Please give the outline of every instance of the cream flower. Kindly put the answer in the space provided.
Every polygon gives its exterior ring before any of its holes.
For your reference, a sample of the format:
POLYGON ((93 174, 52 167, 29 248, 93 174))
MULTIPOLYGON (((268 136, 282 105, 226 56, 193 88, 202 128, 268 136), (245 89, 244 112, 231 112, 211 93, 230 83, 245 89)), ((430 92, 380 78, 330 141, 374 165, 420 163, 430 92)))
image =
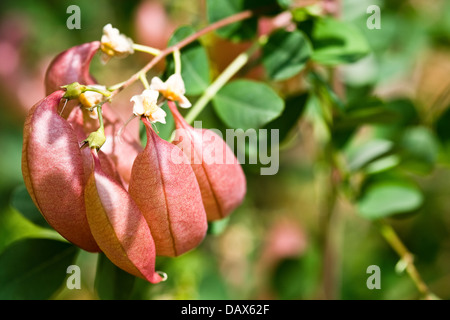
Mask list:
POLYGON ((185 88, 183 80, 180 74, 175 74, 171 75, 164 83, 160 78, 156 77, 152 78, 150 89, 158 91, 166 98, 169 100, 176 101, 178 102, 180 107, 187 108, 191 107, 191 104, 188 99, 184 96, 185 92, 185 88))
POLYGON ((165 124, 166 123, 165 119, 166 113, 163 109, 158 106, 157 102, 159 94, 158 91, 147 89, 142 92, 142 94, 133 96, 130 101, 134 102, 133 113, 137 116, 145 116, 149 121, 153 123, 158 122, 165 124))
MULTIPOLYGON (((85 91, 84 93, 80 94, 79 98, 78 98, 80 102, 85 108, 90 109, 92 108, 103 100, 104 96, 100 93, 92 91, 85 91)), ((91 118, 96 119, 98 118, 97 109, 95 108, 91 110, 90 110, 89 114, 91 118)), ((101 85, 90 85, 89 87, 95 88, 100 90, 101 91, 107 91, 106 87, 101 85)))
POLYGON ((107 24, 103 29, 103 34, 101 40, 101 49, 102 53, 101 58, 102 64, 108 62, 111 57, 123 58, 129 55, 134 53, 133 45, 133 41, 129 38, 119 32, 118 28, 113 28, 111 24, 107 24))

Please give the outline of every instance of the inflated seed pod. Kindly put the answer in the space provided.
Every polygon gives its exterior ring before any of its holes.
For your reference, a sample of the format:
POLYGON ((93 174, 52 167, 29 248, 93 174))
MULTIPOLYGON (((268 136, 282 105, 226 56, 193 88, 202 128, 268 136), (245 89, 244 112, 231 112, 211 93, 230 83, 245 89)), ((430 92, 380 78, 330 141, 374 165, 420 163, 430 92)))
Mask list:
POLYGON ((100 251, 90 231, 85 212, 84 191, 85 178, 83 160, 76 134, 69 122, 58 114, 57 110, 65 91, 59 90, 44 98, 31 108, 25 122, 23 138, 22 163, 22 171, 25 184, 28 191, 35 204, 49 224, 65 238, 71 242, 85 250, 93 252, 100 251))
POLYGON ((93 169, 85 190, 86 211, 89 224, 95 239, 105 255, 116 265, 129 273, 153 283, 162 282, 162 278, 155 270, 155 261, 156 257, 155 246, 151 232, 144 217, 133 200, 124 188, 102 170, 102 165, 96 151, 91 149, 93 161, 93 169))
POLYGON ((202 195, 203 201, 209 222, 210 221, 221 219, 227 216, 237 207, 242 203, 246 193, 246 179, 241 166, 232 151, 222 138, 212 131, 207 129, 198 129, 194 128, 188 124, 178 111, 175 102, 169 101, 169 107, 174 117, 176 128, 176 132, 174 142, 185 152, 189 159, 198 181, 202 195))
POLYGON ((147 144, 145 148, 137 157, 133 165, 129 188, 129 192, 145 217, 150 228, 155 242, 157 255, 170 256, 178 256, 196 247, 203 239, 206 234, 207 228, 206 214, 204 209, 198 184, 193 171, 186 157, 179 148, 159 137, 153 130, 149 121, 143 118, 147 133, 147 144))

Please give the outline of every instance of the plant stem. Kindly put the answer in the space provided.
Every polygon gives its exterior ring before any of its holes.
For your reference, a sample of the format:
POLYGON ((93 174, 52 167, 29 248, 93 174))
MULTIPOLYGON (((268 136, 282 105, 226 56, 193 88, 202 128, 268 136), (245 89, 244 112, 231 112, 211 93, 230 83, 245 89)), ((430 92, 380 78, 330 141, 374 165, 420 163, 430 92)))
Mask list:
POLYGON ((421 295, 426 299, 434 299, 435 295, 431 292, 421 277, 413 262, 414 258, 412 253, 408 250, 396 233, 392 226, 386 223, 387 222, 378 221, 377 224, 380 230, 380 232, 384 238, 399 256, 401 260, 405 263, 407 272, 410 277, 414 283, 421 295))
POLYGON ((89 91, 94 92, 101 94, 105 97, 109 97, 111 96, 111 92, 109 91, 102 90, 91 86, 87 86, 85 91, 89 91))
POLYGON ((173 55, 175 68, 175 74, 181 74, 181 58, 180 51, 181 50, 177 49, 173 51, 173 55))
POLYGON ((253 16, 254 12, 251 10, 246 10, 241 12, 223 19, 211 24, 188 37, 176 44, 163 50, 157 55, 139 71, 134 74, 128 79, 121 83, 119 87, 114 86, 115 90, 111 94, 111 98, 130 85, 139 79, 140 75, 144 73, 145 74, 159 62, 168 55, 172 53, 176 50, 179 50, 204 35, 215 30, 233 23, 247 19, 253 16))
POLYGON ((331 221, 335 211, 335 207, 337 199, 337 189, 331 182, 325 196, 325 202, 321 217, 321 239, 323 263, 322 272, 322 294, 324 299, 330 300, 336 298, 336 266, 335 262, 336 258, 336 254, 334 248, 334 244, 332 240, 332 225, 331 221))
POLYGON ((102 105, 98 105, 97 107, 97 111, 99 123, 99 127, 102 131, 103 133, 104 131, 104 124, 102 112, 102 105))
POLYGON ((215 80, 205 91, 203 95, 197 101, 185 118, 185 119, 190 125, 194 120, 202 111, 211 100, 216 94, 237 72, 248 62, 250 58, 256 51, 259 47, 259 42, 255 42, 249 49, 243 52, 236 57, 227 67, 215 80))
MULTIPOLYGON (((328 165, 329 175, 327 188, 328 188, 325 200, 325 206, 322 213, 321 229, 323 262, 322 276, 323 275, 322 293, 325 299, 335 299, 338 294, 338 274, 339 268, 338 264, 339 258, 339 248, 335 241, 338 234, 336 230, 338 225, 336 214, 336 205, 338 197, 338 187, 342 184, 340 171, 336 161, 336 153, 332 141, 327 141, 325 149, 325 160, 328 165)), ((342 99, 345 93, 343 84, 337 76, 337 72, 334 68, 331 80, 331 89, 326 92, 328 94, 333 93, 342 99)), ((336 103, 335 99, 331 99, 323 104, 328 107, 329 114, 331 118, 328 123, 329 131, 332 134, 334 122, 333 115, 335 106, 340 109, 340 104, 336 103)), ((340 0, 334 0, 337 9, 333 16, 337 19, 339 18, 342 4, 340 0)), ((335 97, 331 96, 327 99, 335 97)), ((326 86, 326 83, 321 84, 326 86)))
POLYGON ((150 86, 147 79, 146 74, 142 73, 143 74, 140 74, 139 78, 143 85, 145 89, 149 89, 150 87, 150 86))
POLYGON ((325 192, 324 190, 323 205, 320 213, 320 243, 322 250, 322 275, 321 298, 329 300, 337 299, 338 294, 338 277, 339 271, 338 262, 339 264, 338 246, 339 228, 336 206, 338 201, 339 189, 341 182, 335 159, 334 149, 329 141, 324 148, 324 161, 326 178, 324 182, 325 192))
POLYGON ((133 44, 133 49, 136 51, 138 51, 150 54, 154 56, 156 56, 160 54, 162 52, 158 49, 147 46, 138 44, 133 44))

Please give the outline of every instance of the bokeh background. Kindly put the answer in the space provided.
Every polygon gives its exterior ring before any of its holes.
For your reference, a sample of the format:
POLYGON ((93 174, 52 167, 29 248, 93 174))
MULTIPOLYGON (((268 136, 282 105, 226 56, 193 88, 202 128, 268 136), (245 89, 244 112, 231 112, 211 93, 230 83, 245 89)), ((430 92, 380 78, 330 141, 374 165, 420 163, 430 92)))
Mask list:
MULTIPOLYGON (((283 144, 280 154, 280 170, 275 176, 260 176, 258 165, 244 165, 248 181, 248 193, 244 202, 227 220, 214 226, 200 247, 177 258, 158 258, 157 267, 168 274, 170 280, 160 285, 149 285, 138 279, 132 286, 131 297, 151 299, 315 299, 324 297, 324 278, 322 272, 323 251, 320 246, 320 213, 323 209, 323 191, 328 182, 316 160, 317 148, 311 123, 303 116, 283 144)), ((23 189, 21 169, 22 128, 28 109, 45 96, 43 80, 46 68, 56 54, 74 45, 100 39, 103 26, 109 22, 139 43, 163 49, 173 31, 179 26, 190 25, 198 29, 207 24, 205 1, 164 0, 122 1, 97 0, 63 1, 3 0, 0 4, 0 252, 11 243, 24 237, 40 236, 41 227, 29 220, 18 210, 23 189), (70 30, 66 28, 67 8, 72 3, 81 8, 81 30, 70 30)), ((450 1, 402 0, 397 1, 347 0, 343 2, 342 19, 353 22, 367 37, 373 53, 356 63, 341 67, 349 96, 369 92, 381 98, 400 101, 413 105, 424 125, 430 124, 450 106, 450 1), (366 29, 367 7, 373 4, 381 6, 381 30, 366 29)), ((409 276, 395 269, 399 258, 382 237, 372 222, 361 217, 353 204, 339 197, 332 225, 335 242, 332 263, 325 268, 333 270, 336 279, 326 297, 337 299, 414 299, 419 295, 409 276), (371 264, 381 267, 381 290, 369 290, 366 285, 367 269, 371 264)), ((425 200, 419 211, 388 220, 415 257, 414 262, 424 280, 436 295, 444 299, 450 298, 450 164, 446 146, 439 144, 433 156, 433 169, 425 175, 413 175, 424 192, 425 200)), ((91 70, 100 83, 110 85, 124 80, 149 61, 147 55, 138 54, 124 60, 112 60, 104 67, 95 58, 91 70)), ((68 290, 63 283, 52 299, 99 299, 93 284, 98 256, 81 251, 76 260, 82 271, 82 290, 68 290)), ((247 47, 247 43, 232 43, 211 34, 201 40, 208 51, 214 76, 247 47)), ((131 113, 130 97, 141 90, 140 84, 135 84, 120 94, 114 105, 125 121, 131 113)), ((210 106, 198 117, 211 127, 223 127, 210 106)), ((240 76, 264 80, 264 73, 257 67, 240 76)), ((294 85, 291 79, 277 85, 277 90, 288 90, 294 85)), ((164 69, 162 64, 152 71, 156 74, 164 69)), ((132 123, 128 129, 135 130, 137 123, 132 123)))

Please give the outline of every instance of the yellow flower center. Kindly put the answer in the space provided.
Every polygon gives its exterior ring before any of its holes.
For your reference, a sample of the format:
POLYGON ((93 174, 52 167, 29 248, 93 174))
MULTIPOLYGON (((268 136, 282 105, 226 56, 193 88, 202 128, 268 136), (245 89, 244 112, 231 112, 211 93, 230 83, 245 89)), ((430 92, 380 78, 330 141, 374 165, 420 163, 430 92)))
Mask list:
POLYGON ((151 117, 153 113, 157 111, 158 110, 158 106, 155 100, 151 99, 148 97, 144 97, 143 102, 144 111, 144 115, 147 117, 151 117))
POLYGON ((180 99, 179 98, 179 93, 177 89, 177 88, 168 87, 167 89, 162 92, 161 92, 168 100, 172 100, 172 101, 180 99))
POLYGON ((105 42, 101 43, 101 51, 108 55, 109 56, 113 57, 116 53, 115 48, 114 50, 114 45, 112 43, 108 43, 105 42))
POLYGON ((102 100, 102 95, 98 93, 92 92, 86 92, 81 94, 80 94, 79 98, 78 98, 81 104, 86 108, 92 108, 102 100))

